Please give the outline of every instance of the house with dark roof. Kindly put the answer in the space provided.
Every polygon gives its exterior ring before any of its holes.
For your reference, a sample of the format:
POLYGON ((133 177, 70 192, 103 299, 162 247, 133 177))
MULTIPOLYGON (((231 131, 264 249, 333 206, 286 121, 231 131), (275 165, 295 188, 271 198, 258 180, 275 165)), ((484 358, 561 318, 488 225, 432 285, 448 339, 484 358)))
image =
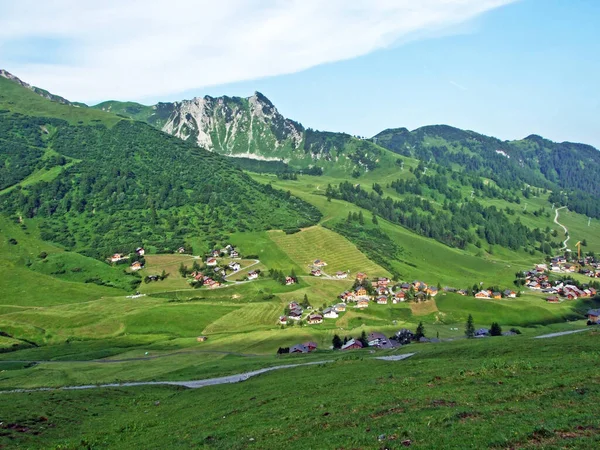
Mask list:
POLYGON ((587 312, 588 322, 596 324, 600 323, 600 309, 591 309, 587 312))

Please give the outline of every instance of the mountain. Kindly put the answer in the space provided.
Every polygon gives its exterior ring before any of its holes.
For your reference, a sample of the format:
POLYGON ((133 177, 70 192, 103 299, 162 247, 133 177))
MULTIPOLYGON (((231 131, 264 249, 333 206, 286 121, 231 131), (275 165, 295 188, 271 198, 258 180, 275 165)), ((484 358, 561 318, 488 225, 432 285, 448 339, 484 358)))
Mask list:
POLYGON ((252 96, 245 98, 224 96, 215 98, 208 96, 170 103, 161 103, 151 106, 130 102, 107 101, 94 106, 93 108, 149 123, 156 128, 206 149, 226 156, 256 160, 282 162, 293 169, 324 168, 343 170, 348 173, 372 170, 377 166, 384 153, 381 148, 369 142, 344 133, 322 132, 304 128, 300 123, 283 117, 269 99, 256 91, 252 96))
POLYGON ((10 80, 21 86, 26 88, 37 94, 42 97, 52 101, 67 105, 76 106, 82 106, 86 107, 86 105, 79 103, 73 103, 62 97, 53 94, 43 89, 29 85, 29 84, 24 82, 4 69, 0 69, 0 77, 10 80))
POLYGON ((314 224, 321 217, 316 208, 286 193, 256 182, 220 155, 166 134, 146 124, 92 109, 77 107, 41 94, 16 78, 4 75, 0 80, 0 211, 19 217, 35 218, 39 221, 42 238, 61 244, 66 248, 97 257, 143 245, 159 251, 170 251, 197 239, 207 243, 234 231, 295 228, 314 224))
POLYGON ((535 135, 529 136, 522 140, 504 141, 474 132, 443 125, 421 127, 412 131, 402 128, 384 130, 373 137, 373 141, 385 148, 401 155, 414 157, 426 162, 431 161, 450 167, 461 167, 464 171, 472 172, 493 180, 501 187, 508 188, 518 185, 529 185, 551 189, 556 191, 551 201, 567 205, 572 210, 594 217, 600 217, 600 203, 597 199, 600 195, 600 152, 592 146, 568 142, 556 143, 535 135))

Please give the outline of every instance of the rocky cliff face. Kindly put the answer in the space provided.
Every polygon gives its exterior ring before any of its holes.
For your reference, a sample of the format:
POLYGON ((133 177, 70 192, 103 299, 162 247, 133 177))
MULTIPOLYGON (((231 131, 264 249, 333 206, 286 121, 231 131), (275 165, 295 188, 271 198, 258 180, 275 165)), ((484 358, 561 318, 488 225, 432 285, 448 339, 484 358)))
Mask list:
POLYGON ((301 124, 283 117, 266 97, 257 92, 249 98, 229 97, 214 98, 209 96, 171 103, 160 103, 155 106, 155 112, 149 117, 148 121, 163 131, 185 140, 192 140, 202 147, 229 156, 243 156, 258 159, 287 159, 290 153, 300 149, 303 141, 304 129, 301 124))

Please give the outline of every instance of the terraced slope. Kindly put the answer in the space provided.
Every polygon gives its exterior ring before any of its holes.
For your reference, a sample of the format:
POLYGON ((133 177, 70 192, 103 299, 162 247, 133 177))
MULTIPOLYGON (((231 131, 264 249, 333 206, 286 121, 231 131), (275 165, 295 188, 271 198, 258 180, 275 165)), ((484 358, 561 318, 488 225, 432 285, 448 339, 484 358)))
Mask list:
POLYGON ((359 272, 364 272, 370 276, 387 275, 387 271, 367 258, 364 254, 359 251, 355 245, 338 234, 319 226, 313 226, 294 234, 287 235, 279 231, 269 232, 270 236, 287 255, 307 273, 309 273, 311 263, 316 259, 320 259, 328 263, 324 270, 328 275, 335 275, 336 271, 350 271, 351 276, 359 272))

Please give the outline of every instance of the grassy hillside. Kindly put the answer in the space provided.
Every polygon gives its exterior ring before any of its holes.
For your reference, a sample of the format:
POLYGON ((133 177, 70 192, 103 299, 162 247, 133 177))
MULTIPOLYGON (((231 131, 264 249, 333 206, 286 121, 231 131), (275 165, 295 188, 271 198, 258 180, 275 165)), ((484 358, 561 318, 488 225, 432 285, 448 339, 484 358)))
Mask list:
MULTIPOLYGON (((167 387, 115 388, 106 390, 42 392, 30 394, 5 394, 4 414, 5 422, 0 439, 3 445, 35 448, 60 446, 68 448, 82 444, 100 448, 165 447, 245 448, 255 446, 262 448, 335 448, 340 447, 369 448, 595 448, 600 444, 598 419, 592 413, 599 393, 596 376, 598 333, 585 333, 552 339, 535 340, 522 336, 415 346, 416 356, 400 362, 376 361, 365 352, 351 353, 333 363, 268 373, 241 383, 190 390, 167 387), (291 393, 311 391, 311 395, 296 395, 290 400, 291 393)), ((285 358, 282 362, 300 362, 314 358, 285 358)))

